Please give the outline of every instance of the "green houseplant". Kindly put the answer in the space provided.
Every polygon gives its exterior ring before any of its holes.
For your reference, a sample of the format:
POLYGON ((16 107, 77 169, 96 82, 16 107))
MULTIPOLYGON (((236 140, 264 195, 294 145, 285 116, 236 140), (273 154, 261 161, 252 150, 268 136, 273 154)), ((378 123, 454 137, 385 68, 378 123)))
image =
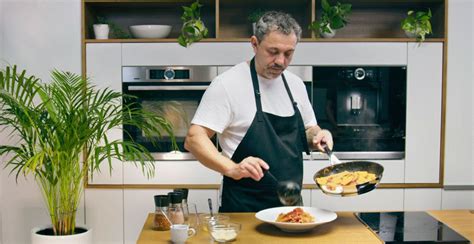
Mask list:
POLYGON ((92 177, 102 163, 107 163, 111 171, 113 157, 120 160, 129 159, 142 168, 145 175, 151 176, 155 173, 151 154, 142 146, 132 141, 113 140, 107 136, 110 129, 131 125, 140 128, 145 136, 161 134, 163 131, 170 135, 175 146, 171 125, 162 118, 134 106, 122 104, 123 99, 129 99, 120 93, 109 89, 96 89, 89 80, 75 74, 54 70, 51 74, 51 82, 45 84, 33 76, 28 76, 25 71, 17 72, 16 66, 0 70, 0 125, 12 135, 13 144, 0 145, 0 156, 6 156, 6 164, 17 177, 32 175, 37 182, 50 215, 52 227, 51 235, 75 235, 75 224, 76 212, 84 187, 84 180, 87 176, 92 177))
POLYGON ((250 12, 248 16, 247 15, 247 19, 252 25, 252 34, 255 34, 256 27, 256 23, 266 11, 264 9, 258 8, 250 12))
POLYGON ((347 16, 350 14, 352 6, 351 4, 342 4, 337 1, 336 5, 331 6, 327 0, 322 0, 321 3, 322 9, 322 13, 319 21, 314 21, 310 24, 308 28, 313 31, 318 35, 329 38, 334 36, 337 29, 343 28, 347 23, 347 16))
POLYGON ((181 33, 178 38, 178 42, 182 47, 187 47, 193 43, 199 41, 204 38, 208 36, 208 30, 205 25, 200 16, 200 10, 203 5, 197 1, 193 3, 188 7, 183 5, 184 12, 181 18, 182 22, 183 20, 183 25, 181 29, 181 33))
POLYGON ((423 42, 425 40, 425 36, 432 33, 432 29, 430 20, 432 16, 430 8, 427 12, 420 11, 416 12, 412 10, 408 11, 406 18, 402 20, 401 24, 401 28, 405 31, 406 35, 411 38, 417 38, 417 41, 423 42))

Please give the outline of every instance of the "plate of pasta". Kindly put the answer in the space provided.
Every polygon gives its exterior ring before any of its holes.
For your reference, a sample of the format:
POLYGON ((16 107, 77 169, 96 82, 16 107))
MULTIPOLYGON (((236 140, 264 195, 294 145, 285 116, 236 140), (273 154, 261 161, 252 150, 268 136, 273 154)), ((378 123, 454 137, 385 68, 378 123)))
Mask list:
POLYGON ((262 221, 273 225, 286 232, 305 232, 311 230, 315 227, 319 225, 333 221, 337 218, 337 214, 333 212, 328 210, 311 207, 307 207, 301 206, 297 207, 293 206, 288 206, 284 207, 278 207, 262 210, 256 213, 256 218, 262 221))

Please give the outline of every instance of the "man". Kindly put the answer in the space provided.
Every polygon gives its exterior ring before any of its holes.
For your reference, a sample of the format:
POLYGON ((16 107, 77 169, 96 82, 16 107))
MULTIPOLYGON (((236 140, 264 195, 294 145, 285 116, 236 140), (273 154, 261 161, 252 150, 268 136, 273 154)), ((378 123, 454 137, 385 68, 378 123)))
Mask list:
POLYGON ((270 207, 281 206, 276 190, 275 180, 263 173, 268 170, 280 181, 293 181, 301 186, 303 173, 302 151, 310 152, 308 146, 314 149, 322 150, 325 145, 332 149, 332 137, 329 131, 319 128, 302 80, 295 75, 285 70, 289 65, 301 34, 301 28, 292 17, 284 13, 271 11, 264 14, 258 22, 255 35, 250 38, 255 55, 251 61, 240 63, 214 79, 204 95, 193 119, 185 141, 185 148, 193 154, 203 165, 224 175, 222 191, 220 212, 254 212, 270 207), (219 135, 219 142, 222 148, 222 155, 209 139, 216 133, 219 135))

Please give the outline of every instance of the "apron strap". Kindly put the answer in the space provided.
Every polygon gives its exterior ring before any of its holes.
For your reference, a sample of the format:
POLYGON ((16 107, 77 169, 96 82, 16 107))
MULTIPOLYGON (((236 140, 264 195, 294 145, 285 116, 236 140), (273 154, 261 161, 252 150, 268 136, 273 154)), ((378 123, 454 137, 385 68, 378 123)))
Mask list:
POLYGON ((251 59, 250 66, 251 75, 254 91, 255 98, 257 109, 256 115, 259 122, 263 121, 262 107, 261 100, 261 95, 260 93, 258 79, 256 70, 255 65, 255 57, 251 59))
POLYGON ((290 99, 293 105, 294 111, 295 111, 295 115, 299 117, 298 119, 299 127, 298 125, 301 141, 303 148, 307 155, 309 155, 309 148, 306 135, 305 129, 302 118, 301 114, 297 106, 297 102, 294 101, 292 94, 285 77, 283 73, 282 74, 282 78, 286 89, 290 99))

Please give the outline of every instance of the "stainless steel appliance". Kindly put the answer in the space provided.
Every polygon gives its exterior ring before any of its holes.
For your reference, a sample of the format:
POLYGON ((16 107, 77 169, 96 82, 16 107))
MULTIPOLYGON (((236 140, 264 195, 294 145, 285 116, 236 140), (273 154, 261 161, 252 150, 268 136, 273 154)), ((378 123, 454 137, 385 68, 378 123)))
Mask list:
POLYGON ((328 67, 313 67, 313 105, 319 125, 323 128, 328 128, 333 134, 335 145, 333 150, 337 153, 339 158, 346 159, 397 159, 404 158, 405 140, 406 96, 406 67, 402 66, 381 67, 352 66, 328 67))
MULTIPOLYGON (((156 160, 182 160, 193 159, 192 155, 184 149, 184 140, 195 112, 204 93, 211 81, 217 74, 217 66, 211 66, 168 67, 164 66, 127 67, 122 67, 122 90, 124 94, 132 95, 136 98, 129 102, 134 102, 143 109, 150 111, 168 120, 172 125, 179 149, 179 151, 173 151, 170 138, 164 133, 161 138, 157 136, 151 141, 145 139, 137 128, 131 127, 125 128, 128 133, 123 133, 124 140, 133 140, 145 146, 152 154, 156 160)), ((215 137, 211 139, 217 144, 217 140, 215 137)))

